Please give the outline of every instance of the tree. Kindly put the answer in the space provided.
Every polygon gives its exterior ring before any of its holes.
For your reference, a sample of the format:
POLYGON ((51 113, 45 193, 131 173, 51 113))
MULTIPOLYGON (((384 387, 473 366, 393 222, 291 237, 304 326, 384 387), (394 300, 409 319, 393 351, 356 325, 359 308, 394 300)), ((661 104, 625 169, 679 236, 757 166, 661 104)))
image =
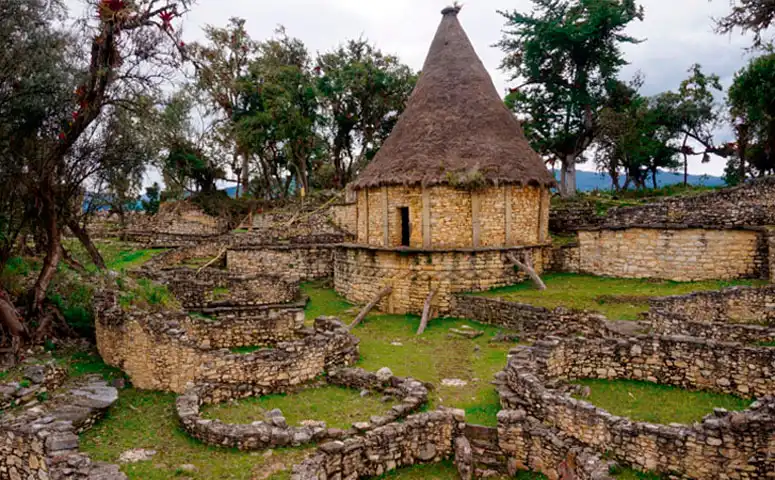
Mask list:
POLYGON ((237 113, 239 135, 250 152, 258 157, 262 163, 262 173, 268 177, 272 174, 279 190, 287 192, 291 179, 295 179, 297 187, 309 192, 311 157, 320 149, 318 101, 310 58, 303 41, 288 36, 284 29, 279 28, 276 37, 260 44, 259 55, 250 65, 250 72, 241 84, 240 108, 237 113), (285 170, 289 173, 283 185, 282 177, 285 170))
POLYGON ((621 51, 621 44, 639 42, 622 32, 633 20, 643 19, 643 10, 632 0, 534 0, 535 7, 533 13, 500 12, 507 20, 507 29, 498 45, 506 54, 500 68, 512 72, 512 79, 520 79, 522 86, 512 89, 507 98, 507 105, 525 118, 524 129, 533 147, 543 155, 559 159, 562 165, 561 192, 564 197, 574 195, 576 191, 576 164, 595 138, 597 117, 604 103, 607 84, 615 80, 618 70, 626 64, 621 51))
POLYGON ((160 193, 161 189, 158 183, 155 182, 152 186, 146 187, 145 198, 141 200, 141 204, 143 209, 147 215, 155 215, 158 213, 160 205, 160 193))
POLYGON ((775 2, 768 0, 732 0, 732 10, 727 16, 717 20, 717 32, 727 34, 739 28, 744 32, 750 31, 754 33, 754 45, 758 47, 763 44, 762 35, 772 24, 775 19, 775 2))
POLYGON ((250 157, 245 148, 239 145, 235 129, 235 114, 240 92, 239 83, 248 73, 248 66, 257 53, 258 44, 251 39, 245 28, 245 19, 231 18, 226 28, 217 28, 209 25, 204 28, 207 44, 191 44, 187 50, 195 66, 195 87, 204 94, 209 108, 206 114, 217 115, 217 124, 224 140, 233 151, 232 171, 237 175, 238 197, 240 184, 243 192, 247 193, 250 179, 250 157))
POLYGON ((690 76, 681 83, 678 94, 680 98, 677 108, 680 119, 683 141, 681 150, 684 160, 684 185, 688 185, 688 157, 694 155, 701 155, 704 163, 710 161, 710 153, 718 153, 719 149, 714 146, 714 133, 721 119, 720 111, 714 96, 714 91, 719 92, 724 91, 719 78, 716 74, 707 75, 703 73, 701 65, 695 63, 689 70, 690 76), (693 141, 701 145, 702 149, 698 151, 689 146, 689 141, 693 141))
POLYGON ((775 100, 775 53, 769 53, 752 60, 748 65, 736 74, 728 93, 730 113, 738 134, 737 145, 738 157, 736 161, 739 171, 736 177, 739 181, 745 180, 749 173, 760 176, 769 173, 775 173, 775 100))
POLYGON ((355 170, 371 160, 389 134, 403 110, 416 82, 416 76, 408 66, 400 63, 396 57, 384 54, 365 39, 352 40, 332 51, 319 56, 315 70, 318 75, 317 87, 323 112, 322 123, 327 132, 328 146, 335 173, 333 181, 334 187, 340 188, 350 181, 355 170))

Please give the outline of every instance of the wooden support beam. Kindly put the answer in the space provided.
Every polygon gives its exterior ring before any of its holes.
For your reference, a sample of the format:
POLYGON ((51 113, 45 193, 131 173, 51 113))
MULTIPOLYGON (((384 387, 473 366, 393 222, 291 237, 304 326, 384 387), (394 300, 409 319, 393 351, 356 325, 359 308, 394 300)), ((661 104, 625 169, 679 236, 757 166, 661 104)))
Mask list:
POLYGON ((367 315, 383 298, 392 293, 392 287, 388 286, 381 291, 373 298, 371 302, 364 307, 355 319, 350 325, 347 329, 351 330, 355 327, 362 322, 367 315))
POLYGON ((422 334, 426 329, 431 316, 432 306, 432 301, 437 292, 438 289, 432 289, 429 293, 425 301, 420 325, 417 332, 418 336, 422 334))
POLYGON ((523 256, 523 260, 519 260, 514 253, 508 253, 507 258, 513 263, 528 274, 539 290, 546 290, 547 288, 545 284, 537 273, 533 266, 532 258, 530 254, 524 251, 523 256))

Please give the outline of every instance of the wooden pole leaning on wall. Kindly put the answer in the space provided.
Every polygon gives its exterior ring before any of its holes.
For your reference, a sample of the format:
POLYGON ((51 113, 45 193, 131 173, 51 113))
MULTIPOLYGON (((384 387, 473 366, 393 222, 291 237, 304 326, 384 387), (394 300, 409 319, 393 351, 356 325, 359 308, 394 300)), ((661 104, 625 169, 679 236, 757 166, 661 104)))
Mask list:
POLYGON ((208 267, 214 264, 221 259, 221 258, 227 251, 227 247, 225 247, 217 254, 218 255, 209 261, 207 263, 197 270, 196 274, 198 275, 200 273, 208 267))
POLYGON ((431 316, 432 306, 432 301, 438 290, 439 289, 432 289, 429 293, 425 301, 420 325, 416 333, 419 337, 426 329, 431 316))
POLYGON ((514 253, 508 253, 507 258, 519 268, 528 274, 539 290, 546 290, 547 288, 545 284, 540 277, 534 268, 531 255, 524 251, 522 260, 519 260, 514 253))
POLYGON ((348 328, 348 330, 351 330, 361 323, 370 311, 385 297, 392 293, 392 287, 388 286, 381 291, 373 298, 371 302, 364 307, 355 319, 348 328))

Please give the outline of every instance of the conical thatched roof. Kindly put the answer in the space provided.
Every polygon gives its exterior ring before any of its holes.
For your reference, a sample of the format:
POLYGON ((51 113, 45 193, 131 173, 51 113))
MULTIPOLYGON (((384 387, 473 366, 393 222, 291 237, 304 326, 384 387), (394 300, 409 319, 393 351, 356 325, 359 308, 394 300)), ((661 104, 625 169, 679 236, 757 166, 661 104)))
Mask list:
POLYGON ((442 12, 443 18, 432 44, 420 77, 406 108, 390 136, 376 156, 352 185, 357 189, 387 185, 432 185, 448 183, 454 184, 486 181, 493 184, 511 184, 552 186, 555 180, 547 170, 541 157, 529 146, 518 121, 503 103, 489 75, 457 18, 459 8, 449 7, 442 12))

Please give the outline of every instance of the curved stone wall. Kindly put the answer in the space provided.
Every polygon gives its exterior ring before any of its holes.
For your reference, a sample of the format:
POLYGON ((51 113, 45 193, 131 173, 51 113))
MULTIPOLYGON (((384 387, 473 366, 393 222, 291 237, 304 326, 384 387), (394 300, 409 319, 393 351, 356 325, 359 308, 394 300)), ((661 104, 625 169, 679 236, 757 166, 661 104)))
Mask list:
POLYGON ((202 348, 193 330, 185 331, 185 314, 179 313, 154 314, 142 311, 124 311, 112 298, 98 306, 95 324, 98 349, 105 362, 126 372, 137 388, 184 393, 189 383, 216 383, 241 384, 247 394, 258 395, 285 391, 310 380, 326 370, 349 365, 358 359, 358 339, 350 334, 340 321, 323 317, 316 320, 315 328, 302 331, 299 340, 277 343, 270 349, 243 355, 224 350, 209 350, 202 348))
POLYGON ((328 383, 345 387, 363 389, 393 397, 401 401, 382 416, 376 417, 355 424, 347 431, 325 427, 325 422, 312 421, 300 426, 289 426, 280 412, 270 412, 265 420, 242 425, 225 423, 219 420, 202 419, 199 408, 205 404, 212 404, 249 397, 239 385, 221 385, 204 384, 191 388, 176 400, 176 413, 183 428, 190 436, 210 445, 234 448, 247 451, 299 445, 331 439, 338 440, 361 434, 405 417, 418 409, 427 402, 428 390, 422 383, 412 379, 392 376, 384 378, 361 369, 341 369, 330 372, 326 378, 328 383))
POLYGON ((446 251, 412 249, 404 250, 383 249, 356 245, 346 245, 336 248, 334 272, 335 290, 353 303, 366 304, 388 285, 394 289, 378 306, 381 311, 392 313, 421 313, 426 298, 432 289, 437 291, 433 301, 434 310, 438 316, 451 312, 453 300, 452 294, 459 292, 483 291, 520 282, 525 278, 525 274, 515 269, 506 256, 511 253, 520 256, 524 253, 530 254, 538 272, 543 271, 545 247, 540 246, 505 249, 450 250, 446 251))
POLYGON ((775 342, 775 285, 762 287, 734 287, 719 291, 699 292, 687 295, 654 298, 649 301, 650 307, 648 318, 655 332, 661 335, 687 335, 725 341, 734 341, 748 343, 775 342))
POLYGON ((608 451, 617 459, 640 469, 700 480, 724 478, 765 479, 775 468, 775 458, 771 455, 775 444, 775 398, 769 395, 775 392, 775 350, 748 348, 738 345, 681 337, 653 337, 644 336, 626 340, 608 339, 550 339, 537 342, 533 347, 520 347, 512 350, 507 368, 498 378, 501 402, 505 408, 525 410, 528 415, 601 452, 608 451), (721 410, 690 426, 649 424, 615 416, 582 400, 573 399, 563 381, 590 378, 631 378, 690 388, 701 388, 719 392, 764 396, 744 412, 728 412, 721 410))
POLYGON ((425 188, 392 186, 378 188, 361 189, 357 193, 357 244, 385 247, 398 247, 402 245, 402 228, 401 208, 409 208, 409 246, 413 248, 434 248, 438 249, 484 247, 499 247, 536 244, 545 242, 548 237, 549 195, 548 189, 531 186, 526 187, 510 186, 492 186, 479 190, 459 189, 444 185, 425 188))

